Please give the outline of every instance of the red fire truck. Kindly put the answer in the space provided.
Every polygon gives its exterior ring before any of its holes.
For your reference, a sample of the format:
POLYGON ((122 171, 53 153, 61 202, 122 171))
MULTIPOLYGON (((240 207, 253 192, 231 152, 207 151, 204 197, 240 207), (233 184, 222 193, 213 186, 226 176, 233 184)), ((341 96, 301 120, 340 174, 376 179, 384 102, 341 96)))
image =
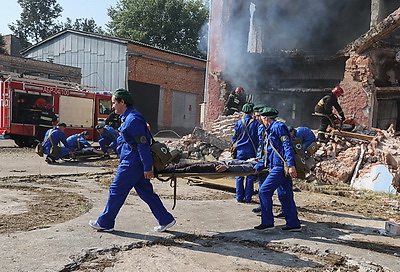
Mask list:
POLYGON ((66 82, 42 78, 26 76, 21 76, 14 74, 2 74, 0 78, 0 138, 12 138, 19 147, 29 147, 35 144, 35 136, 38 129, 38 123, 40 116, 41 110, 38 106, 38 101, 40 101, 42 106, 45 101, 47 107, 52 107, 52 109, 57 116, 59 121, 68 124, 65 132, 67 136, 81 132, 85 130, 89 131, 92 139, 97 141, 97 136, 95 127, 98 123, 102 123, 108 116, 111 111, 111 94, 106 92, 102 93, 91 91, 87 91, 90 87, 86 87, 76 83, 66 82))

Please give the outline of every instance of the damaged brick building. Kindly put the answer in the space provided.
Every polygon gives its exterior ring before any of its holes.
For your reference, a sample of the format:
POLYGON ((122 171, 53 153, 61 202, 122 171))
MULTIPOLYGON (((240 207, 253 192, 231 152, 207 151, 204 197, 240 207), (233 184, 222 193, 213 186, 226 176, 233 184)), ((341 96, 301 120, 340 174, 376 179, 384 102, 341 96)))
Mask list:
POLYGON ((346 90, 340 101, 347 117, 354 116, 357 124, 385 129, 392 123, 396 131, 400 130, 400 89, 399 85, 400 73, 400 5, 398 0, 352 0, 297 1, 283 0, 213 0, 211 4, 209 48, 205 97, 206 107, 205 128, 210 129, 214 121, 222 112, 226 97, 235 86, 243 86, 254 103, 264 103, 277 108, 289 125, 317 127, 318 121, 312 114, 315 103, 336 85, 340 85, 346 90))

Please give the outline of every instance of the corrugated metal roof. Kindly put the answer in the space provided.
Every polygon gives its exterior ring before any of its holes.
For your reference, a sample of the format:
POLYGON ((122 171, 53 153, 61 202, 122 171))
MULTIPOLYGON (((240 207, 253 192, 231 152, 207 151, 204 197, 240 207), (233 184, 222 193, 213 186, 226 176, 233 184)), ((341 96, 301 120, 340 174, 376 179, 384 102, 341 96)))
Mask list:
POLYGON ((80 35, 72 31, 68 31, 60 35, 56 35, 51 39, 37 45, 24 53, 27 58, 31 58, 37 60, 47 61, 51 60, 52 62, 81 68, 82 78, 82 84, 96 87, 98 91, 111 91, 122 87, 126 87, 126 59, 127 43, 117 41, 114 39, 100 39, 92 35, 80 35))
POLYGON ((80 35, 89 36, 94 38, 107 40, 114 41, 114 42, 126 44, 131 43, 161 51, 166 52, 177 55, 202 61, 206 61, 206 60, 199 58, 180 53, 168 50, 163 49, 143 43, 137 41, 121 38, 104 35, 99 34, 95 33, 82 31, 78 30, 68 29, 64 29, 58 33, 36 44, 21 50, 21 54, 25 54, 29 51, 37 47, 69 32, 70 33, 74 33, 80 35))

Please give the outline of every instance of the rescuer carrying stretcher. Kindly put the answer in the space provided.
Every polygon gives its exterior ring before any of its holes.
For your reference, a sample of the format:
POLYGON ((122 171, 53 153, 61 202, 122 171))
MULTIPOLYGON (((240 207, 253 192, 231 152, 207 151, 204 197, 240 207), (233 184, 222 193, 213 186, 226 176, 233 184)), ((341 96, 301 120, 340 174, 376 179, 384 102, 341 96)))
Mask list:
POLYGON ((322 142, 328 141, 325 135, 327 129, 329 125, 333 127, 333 123, 334 115, 332 112, 333 106, 341 117, 343 123, 344 119, 345 121, 345 116, 341 107, 338 101, 338 97, 343 94, 344 90, 338 86, 331 90, 331 94, 326 95, 321 99, 319 101, 315 107, 314 115, 319 117, 320 121, 320 125, 318 129, 318 134, 317 139, 322 142))

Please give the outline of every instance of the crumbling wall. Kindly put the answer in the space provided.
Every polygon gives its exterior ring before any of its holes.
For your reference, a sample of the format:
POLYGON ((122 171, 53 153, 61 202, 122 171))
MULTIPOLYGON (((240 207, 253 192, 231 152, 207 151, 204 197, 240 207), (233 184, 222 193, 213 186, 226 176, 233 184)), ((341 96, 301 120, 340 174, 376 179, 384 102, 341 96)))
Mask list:
POLYGON ((226 97, 229 95, 229 91, 227 89, 227 85, 225 81, 221 77, 221 72, 217 71, 209 72, 208 79, 208 92, 207 111, 205 119, 205 123, 204 125, 205 129, 210 130, 213 125, 215 120, 219 117, 223 110, 226 97))
POLYGON ((340 85, 342 86, 345 91, 344 95, 340 99, 340 103, 345 113, 348 117, 353 115, 358 124, 371 127, 373 123, 373 114, 376 98, 376 90, 374 82, 374 76, 375 72, 373 60, 369 55, 362 56, 357 54, 352 54, 346 62, 344 77, 340 85))
POLYGON ((221 71, 224 71, 225 57, 223 43, 223 28, 224 24, 222 23, 226 19, 223 10, 224 1, 219 0, 217 1, 212 1, 212 18, 219 18, 222 22, 218 23, 213 20, 210 21, 209 31, 211 35, 209 37, 208 59, 207 68, 207 78, 205 94, 206 108, 206 114, 204 120, 204 125, 205 129, 211 129, 214 120, 222 113, 224 105, 224 101, 221 97, 225 85, 221 77, 221 71))

